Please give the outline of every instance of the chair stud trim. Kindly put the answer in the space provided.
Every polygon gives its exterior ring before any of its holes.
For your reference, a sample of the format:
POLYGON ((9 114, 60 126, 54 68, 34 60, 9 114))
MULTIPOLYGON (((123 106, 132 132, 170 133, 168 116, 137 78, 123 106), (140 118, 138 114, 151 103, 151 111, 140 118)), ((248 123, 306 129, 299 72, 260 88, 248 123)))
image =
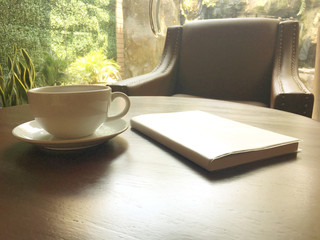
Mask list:
POLYGON ((296 60, 297 55, 296 48, 297 40, 297 36, 296 32, 298 25, 298 23, 294 23, 292 27, 293 28, 292 37, 292 53, 291 70, 291 74, 293 78, 300 90, 304 92, 305 93, 307 93, 305 89, 301 86, 301 84, 300 80, 297 79, 296 67, 297 63, 297 58, 296 60))
MULTIPOLYGON (((170 66, 171 63, 175 61, 171 61, 177 54, 177 50, 179 45, 179 41, 181 34, 182 28, 178 28, 177 33, 178 31, 177 36, 174 40, 174 46, 173 51, 171 56, 169 56, 170 60, 164 65, 164 61, 167 57, 168 59, 168 50, 171 45, 167 46, 164 47, 163 55, 162 56, 158 64, 152 72, 158 72, 156 71, 166 72, 170 66), (162 66, 163 70, 159 70, 162 66)), ((167 34, 167 41, 170 42, 172 38, 172 32, 168 31, 167 34)), ((170 54, 170 51, 169 52, 170 54)))
POLYGON ((284 28, 283 24, 280 24, 279 27, 280 28, 279 31, 280 36, 279 37, 279 47, 278 62, 277 67, 278 65, 277 77, 277 81, 279 85, 281 93, 282 92, 284 92, 283 85, 280 79, 281 65, 282 65, 281 63, 283 47, 283 34, 284 28))

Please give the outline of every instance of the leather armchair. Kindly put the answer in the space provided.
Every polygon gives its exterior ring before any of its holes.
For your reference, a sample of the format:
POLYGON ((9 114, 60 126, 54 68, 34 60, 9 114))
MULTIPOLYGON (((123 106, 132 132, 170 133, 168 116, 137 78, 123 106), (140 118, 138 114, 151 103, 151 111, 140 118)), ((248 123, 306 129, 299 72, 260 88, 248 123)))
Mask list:
POLYGON ((299 26, 297 21, 280 21, 275 19, 257 18, 243 18, 241 19, 225 19, 205 20, 186 23, 182 26, 173 26, 168 28, 163 54, 158 64, 152 72, 139 76, 127 79, 110 86, 115 91, 121 91, 129 95, 190 96, 236 101, 270 107, 311 117, 313 108, 314 96, 305 86, 299 77, 298 70, 298 42, 299 26))

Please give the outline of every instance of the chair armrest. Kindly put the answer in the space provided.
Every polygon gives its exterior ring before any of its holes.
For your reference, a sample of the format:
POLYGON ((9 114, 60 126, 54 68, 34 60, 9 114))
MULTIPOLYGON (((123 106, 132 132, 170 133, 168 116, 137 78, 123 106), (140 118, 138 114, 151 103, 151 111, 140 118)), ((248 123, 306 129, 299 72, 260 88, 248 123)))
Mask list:
POLYGON ((306 116, 311 118, 313 108, 314 98, 313 94, 307 89, 301 80, 298 73, 298 37, 299 29, 298 22, 294 21, 287 21, 279 23, 279 32, 277 44, 277 49, 275 57, 272 81, 270 107, 306 116), (282 44, 286 41, 286 45, 282 44))
POLYGON ((178 64, 182 30, 182 26, 172 26, 167 28, 167 32, 164 49, 163 50, 162 56, 158 64, 152 72, 139 76, 130 78, 110 85, 113 91, 120 91, 132 96, 135 95, 150 95, 154 96, 159 95, 173 95, 175 87, 175 83, 177 76, 177 70, 178 64))
POLYGON ((119 91, 124 93, 130 96, 168 96, 173 94, 174 84, 174 76, 173 72, 162 73, 160 72, 153 72, 142 75, 126 79, 113 84, 109 85, 112 89, 113 92, 119 91))

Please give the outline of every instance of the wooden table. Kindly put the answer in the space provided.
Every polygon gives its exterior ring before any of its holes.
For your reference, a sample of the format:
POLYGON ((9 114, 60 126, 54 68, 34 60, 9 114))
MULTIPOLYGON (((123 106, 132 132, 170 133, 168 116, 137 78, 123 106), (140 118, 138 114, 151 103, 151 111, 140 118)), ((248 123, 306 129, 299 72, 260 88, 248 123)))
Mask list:
POLYGON ((154 239, 320 239, 320 123, 305 117, 272 109, 212 100, 165 97, 131 97, 132 107, 125 119, 144 113, 181 111, 197 109, 270 130, 300 138, 302 151, 295 156, 285 156, 253 163, 217 172, 209 173, 186 159, 130 129, 106 143, 88 150, 71 153, 59 153, 44 151, 28 143, 18 141, 11 134, 12 128, 26 121, 33 120, 28 105, 0 109, 0 239, 154 239))

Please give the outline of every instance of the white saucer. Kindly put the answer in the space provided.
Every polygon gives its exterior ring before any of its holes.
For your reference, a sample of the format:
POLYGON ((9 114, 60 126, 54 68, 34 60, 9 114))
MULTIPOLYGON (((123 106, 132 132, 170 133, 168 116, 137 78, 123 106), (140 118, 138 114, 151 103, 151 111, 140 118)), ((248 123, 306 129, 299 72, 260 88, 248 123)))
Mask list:
POLYGON ((24 123, 16 127, 12 130, 12 134, 17 138, 22 141, 27 142, 49 149, 54 150, 73 150, 86 148, 94 146, 102 143, 108 140, 125 131, 129 127, 126 121, 122 119, 112 121, 103 123, 92 135, 86 137, 75 139, 59 139, 50 134, 42 128, 39 125, 35 120, 24 123))

